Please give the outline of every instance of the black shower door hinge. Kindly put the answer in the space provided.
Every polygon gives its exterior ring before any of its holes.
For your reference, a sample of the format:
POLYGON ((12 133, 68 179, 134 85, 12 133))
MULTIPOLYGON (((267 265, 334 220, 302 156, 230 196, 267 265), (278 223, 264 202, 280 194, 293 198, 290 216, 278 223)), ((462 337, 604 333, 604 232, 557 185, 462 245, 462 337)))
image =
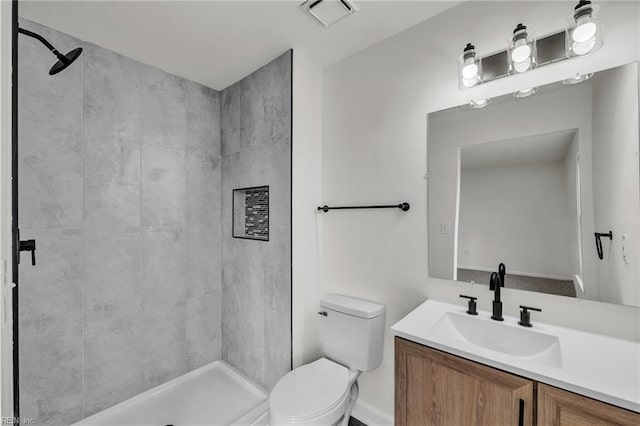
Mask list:
POLYGON ((18 254, 17 263, 20 264, 20 252, 25 251, 31 251, 31 261, 33 266, 37 265, 36 264, 35 252, 36 248, 36 242, 34 239, 24 240, 20 240, 20 232, 18 229, 17 236, 18 254))

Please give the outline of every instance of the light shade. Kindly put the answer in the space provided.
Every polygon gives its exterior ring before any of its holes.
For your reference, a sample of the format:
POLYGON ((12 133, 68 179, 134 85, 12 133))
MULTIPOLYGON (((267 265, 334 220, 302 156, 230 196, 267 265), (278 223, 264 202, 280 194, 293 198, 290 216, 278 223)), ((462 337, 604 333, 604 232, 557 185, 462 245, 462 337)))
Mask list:
POLYGON ((603 44, 602 29, 602 25, 598 18, 599 6, 593 4, 587 0, 582 0, 574 7, 574 12, 568 19, 568 25, 566 29, 566 54, 568 58, 586 55, 594 52, 600 48, 603 44))
POLYGON ((513 31, 513 37, 510 39, 507 53, 509 74, 523 73, 532 69, 537 65, 537 56, 536 41, 533 32, 520 22, 513 31))
POLYGON ((471 43, 468 43, 464 49, 462 54, 458 59, 458 71, 459 89, 467 89, 473 87, 482 81, 482 67, 480 59, 476 53, 475 48, 471 43))
POLYGON ((528 88, 522 89, 515 92, 513 93, 514 97, 519 98, 523 98, 531 96, 537 92, 538 91, 538 87, 530 87, 528 88))
POLYGON ((489 105, 491 99, 487 98, 485 99, 471 100, 469 105, 471 106, 469 107, 476 109, 480 109, 484 108, 489 105))

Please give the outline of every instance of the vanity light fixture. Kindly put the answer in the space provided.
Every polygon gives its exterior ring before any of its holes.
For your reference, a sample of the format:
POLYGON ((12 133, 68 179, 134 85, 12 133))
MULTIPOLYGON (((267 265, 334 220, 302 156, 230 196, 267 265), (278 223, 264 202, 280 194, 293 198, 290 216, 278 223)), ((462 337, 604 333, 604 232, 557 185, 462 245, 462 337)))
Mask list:
POLYGON ((509 44, 508 51, 509 74, 520 73, 526 72, 536 66, 536 41, 534 37, 533 32, 520 22, 513 31, 513 36, 509 44))
POLYGON ((465 48, 462 55, 458 58, 458 73, 459 89, 464 90, 515 74, 523 73, 533 69, 565 60, 590 54, 596 51, 603 45, 602 24, 599 18, 600 7, 587 0, 580 0, 574 9, 567 26, 563 29, 546 35, 542 37, 535 37, 534 32, 523 23, 519 23, 513 31, 512 37, 508 41, 507 48, 484 56, 478 55, 473 44, 469 43, 465 48))
POLYGON ((562 80, 562 84, 568 85, 580 83, 590 79, 593 75, 593 73, 581 74, 578 73, 573 77, 562 80))
POLYGON ((482 71, 481 66, 481 60, 476 54, 475 46, 470 43, 468 43, 464 49, 458 60, 459 87, 462 89, 470 88, 481 82, 482 71))
POLYGON ((484 108, 489 105, 491 99, 487 98, 485 99, 473 100, 473 98, 470 102, 470 107, 475 109, 479 109, 484 108))
POLYGON ((538 87, 532 87, 528 88, 522 89, 513 93, 514 97, 519 98, 523 98, 531 96, 537 92, 538 91, 538 87))
POLYGON ((565 40, 567 57, 571 57, 582 56, 593 52, 597 50, 603 45, 603 41, 601 27, 602 26, 598 19, 599 6, 593 4, 588 0, 582 0, 574 7, 574 12, 568 19, 569 24, 566 29, 566 35, 565 40))

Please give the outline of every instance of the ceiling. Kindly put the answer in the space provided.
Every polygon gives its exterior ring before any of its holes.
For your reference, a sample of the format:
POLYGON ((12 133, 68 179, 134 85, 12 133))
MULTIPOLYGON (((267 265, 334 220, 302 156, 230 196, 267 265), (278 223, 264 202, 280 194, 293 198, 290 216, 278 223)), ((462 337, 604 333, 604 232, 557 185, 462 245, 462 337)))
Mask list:
POLYGON ((180 76, 219 90, 226 87, 267 63, 291 47, 320 66, 325 67, 425 20, 457 4, 453 2, 421 1, 353 1, 360 11, 327 29, 300 9, 301 1, 181 1, 21 1, 19 7, 20 16, 180 76))
POLYGON ((461 151, 461 169, 467 169, 484 168, 559 161, 564 160, 577 132, 575 129, 566 130, 548 133, 493 142, 464 146, 461 151))

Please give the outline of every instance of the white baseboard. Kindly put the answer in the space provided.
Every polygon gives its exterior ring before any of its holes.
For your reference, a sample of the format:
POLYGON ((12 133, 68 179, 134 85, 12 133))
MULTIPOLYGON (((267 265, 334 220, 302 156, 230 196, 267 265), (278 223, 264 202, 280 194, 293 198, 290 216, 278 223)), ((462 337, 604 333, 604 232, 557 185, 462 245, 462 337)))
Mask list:
POLYGON ((394 426, 394 418, 387 414, 360 400, 357 400, 352 412, 351 416, 357 419, 368 426, 394 426))

